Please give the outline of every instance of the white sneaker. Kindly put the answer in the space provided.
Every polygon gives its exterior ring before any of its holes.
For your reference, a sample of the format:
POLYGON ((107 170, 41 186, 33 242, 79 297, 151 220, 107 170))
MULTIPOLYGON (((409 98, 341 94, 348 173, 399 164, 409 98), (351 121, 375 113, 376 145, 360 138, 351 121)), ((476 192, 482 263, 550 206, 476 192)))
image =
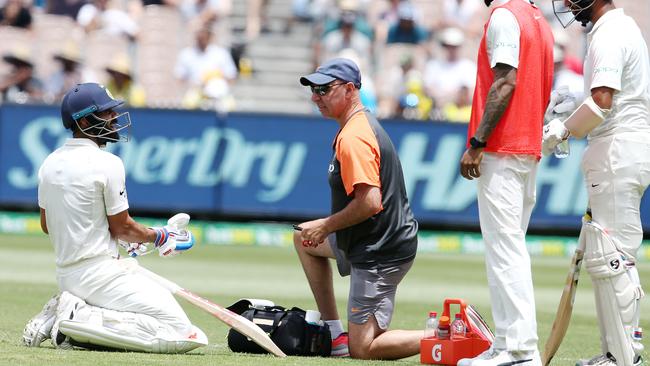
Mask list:
POLYGON ((30 347, 39 347, 42 342, 50 337, 50 333, 56 318, 56 311, 59 300, 59 295, 57 294, 48 301, 40 312, 30 319, 26 325, 23 332, 23 345, 30 347))
POLYGON ((591 359, 581 359, 577 361, 575 365, 578 366, 597 366, 595 365, 602 366, 615 366, 616 364, 613 360, 608 357, 608 355, 603 354, 592 357, 591 359))
MULTIPOLYGON (((595 356, 590 359, 581 359, 576 362, 575 366, 615 366, 616 363, 610 353, 606 353, 608 354, 603 354, 595 356)), ((639 354, 638 356, 636 356, 634 361, 633 366, 640 366, 644 363, 642 358, 639 354)))
POLYGON ((644 364, 643 359, 641 355, 637 355, 634 361, 633 366, 640 366, 644 364))
MULTIPOLYGON (((463 366, 541 366, 541 359, 538 351, 520 352, 516 352, 502 350, 493 352, 482 357, 483 353, 479 357, 472 359, 470 363, 464 363, 463 366)), ((461 365, 459 361, 458 365, 461 365)))
POLYGON ((464 358, 459 360, 457 364, 457 366, 472 366, 474 361, 481 360, 490 360, 496 357, 499 353, 503 351, 504 350, 496 350, 490 347, 488 349, 477 356, 473 358, 464 358))
POLYGON ((61 293, 56 311, 56 318, 52 327, 50 336, 52 344, 57 348, 70 349, 72 348, 69 337, 59 332, 59 325, 61 321, 73 319, 75 312, 80 305, 85 304, 83 300, 65 291, 61 293))

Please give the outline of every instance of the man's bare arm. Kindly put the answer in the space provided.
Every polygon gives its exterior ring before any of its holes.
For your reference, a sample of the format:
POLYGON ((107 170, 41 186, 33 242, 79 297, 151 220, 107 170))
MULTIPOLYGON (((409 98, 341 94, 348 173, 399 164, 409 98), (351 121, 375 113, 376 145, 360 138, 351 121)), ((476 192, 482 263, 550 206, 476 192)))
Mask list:
POLYGON ((330 216, 325 219, 329 232, 333 232, 355 225, 364 221, 381 211, 382 207, 381 196, 381 192, 378 187, 365 184, 356 184, 354 191, 354 197, 344 209, 330 216))
POLYGON ((156 234, 153 230, 149 229, 133 220, 129 214, 127 209, 115 215, 107 216, 110 231, 112 236, 128 242, 138 243, 139 242, 153 242, 156 238, 156 234))
POLYGON ((494 74, 494 79, 487 96, 486 106, 480 123, 474 136, 480 141, 487 141, 498 122, 502 117, 510 102, 515 89, 516 83, 517 69, 509 65, 499 63, 493 68, 494 74))

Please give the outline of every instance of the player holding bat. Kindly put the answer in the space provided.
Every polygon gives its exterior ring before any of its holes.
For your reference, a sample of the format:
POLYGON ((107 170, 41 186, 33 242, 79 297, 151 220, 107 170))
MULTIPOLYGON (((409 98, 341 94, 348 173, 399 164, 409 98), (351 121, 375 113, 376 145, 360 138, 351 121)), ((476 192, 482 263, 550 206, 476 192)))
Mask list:
POLYGON ((94 349, 111 349, 158 353, 183 353, 207 344, 207 338, 201 330, 192 325, 185 313, 169 291, 145 276, 125 269, 117 260, 117 240, 154 243, 161 256, 173 255, 177 249, 187 249, 193 245, 193 237, 188 230, 179 230, 174 226, 147 228, 133 220, 129 215, 123 163, 118 157, 101 149, 109 142, 120 141, 120 132, 131 125, 128 111, 120 114, 115 110, 125 102, 113 98, 105 87, 94 83, 76 85, 64 96, 61 107, 61 116, 64 127, 71 130, 73 137, 47 157, 39 171, 38 201, 40 208, 42 230, 49 235, 56 254, 57 280, 61 293, 50 300, 39 314, 29 321, 23 333, 23 343, 28 346, 38 346, 49 337, 57 348, 80 347, 94 349))
POLYGON ((629 366, 642 364, 643 344, 633 336, 639 324, 640 300, 643 296, 635 258, 640 247, 643 234, 640 217, 640 201, 650 181, 650 63, 647 46, 638 25, 610 0, 553 0, 554 10, 562 25, 566 26, 576 20, 584 25, 592 23, 585 62, 585 100, 566 120, 554 119, 545 126, 543 138, 543 150, 547 155, 562 141, 570 136, 581 138, 588 136, 588 144, 582 160, 582 168, 585 179, 593 221, 582 228, 585 239, 584 265, 592 280, 603 353, 588 360, 579 360, 577 365, 608 365, 629 366))

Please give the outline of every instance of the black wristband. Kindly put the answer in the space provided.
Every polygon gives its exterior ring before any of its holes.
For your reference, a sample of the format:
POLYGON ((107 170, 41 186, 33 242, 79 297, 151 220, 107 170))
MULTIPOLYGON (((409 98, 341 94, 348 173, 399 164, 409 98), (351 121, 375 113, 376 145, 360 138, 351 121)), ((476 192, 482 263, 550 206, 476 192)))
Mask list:
POLYGON ((486 142, 482 142, 477 139, 474 137, 472 137, 469 142, 471 147, 472 148, 476 149, 477 148, 484 148, 488 145, 487 144, 486 142))

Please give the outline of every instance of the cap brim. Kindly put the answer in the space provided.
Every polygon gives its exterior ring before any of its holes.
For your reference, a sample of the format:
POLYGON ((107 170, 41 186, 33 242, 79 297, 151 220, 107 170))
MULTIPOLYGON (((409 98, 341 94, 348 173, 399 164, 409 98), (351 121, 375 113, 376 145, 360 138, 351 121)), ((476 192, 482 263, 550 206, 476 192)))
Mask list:
POLYGON ((126 72, 108 67, 104 69, 106 70, 106 72, 123 75, 124 76, 130 78, 132 78, 131 74, 126 72))
POLYGON ((6 55, 2 57, 7 62, 14 65, 27 65, 25 66, 33 67, 32 63, 26 60, 16 57, 12 55, 6 55))
POLYGON ((336 80, 336 78, 323 74, 316 72, 309 75, 300 78, 300 82, 303 86, 318 85, 324 85, 336 80))
POLYGON ((68 57, 63 55, 58 54, 53 56, 54 59, 57 60, 65 62, 69 62, 77 64, 81 64, 80 60, 68 57))

